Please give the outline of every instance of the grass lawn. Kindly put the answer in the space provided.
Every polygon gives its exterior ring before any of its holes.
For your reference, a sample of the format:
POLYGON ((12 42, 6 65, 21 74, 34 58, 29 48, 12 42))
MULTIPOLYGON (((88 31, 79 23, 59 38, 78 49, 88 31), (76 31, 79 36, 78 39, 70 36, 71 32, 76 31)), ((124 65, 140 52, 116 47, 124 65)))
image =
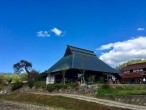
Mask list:
POLYGON ((98 91, 98 94, 95 96, 100 97, 107 95, 111 96, 122 95, 146 95, 146 86, 142 87, 125 87, 125 88, 120 86, 113 88, 111 87, 113 86, 108 85, 104 84, 106 85, 101 85, 101 86, 98 91))
POLYGON ((57 108, 62 108, 68 110, 127 110, 125 109, 119 108, 109 107, 102 105, 90 102, 79 100, 71 98, 64 97, 60 96, 56 96, 42 95, 35 94, 29 93, 23 93, 15 92, 11 94, 6 96, 0 96, 0 99, 12 101, 20 102, 24 103, 35 104, 39 105, 52 107, 57 108))

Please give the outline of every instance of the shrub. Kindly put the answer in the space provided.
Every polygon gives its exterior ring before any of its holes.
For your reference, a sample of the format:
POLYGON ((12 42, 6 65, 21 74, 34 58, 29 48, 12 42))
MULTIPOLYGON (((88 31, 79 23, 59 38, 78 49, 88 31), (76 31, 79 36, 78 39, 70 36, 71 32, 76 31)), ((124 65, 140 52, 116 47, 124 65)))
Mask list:
POLYGON ((45 89, 46 87, 46 82, 44 81, 37 81, 39 82, 35 82, 34 85, 36 89, 42 88, 45 89))
POLYGON ((55 89, 55 88, 54 84, 48 84, 47 86, 47 90, 50 92, 54 91, 55 89))
POLYGON ((13 84, 12 87, 12 91, 14 91, 22 87, 24 85, 20 82, 17 82, 13 84))
POLYGON ((28 83, 28 87, 31 88, 34 86, 34 81, 29 81, 28 83))
POLYGON ((63 89, 67 89, 69 86, 69 85, 61 83, 57 83, 59 84, 49 84, 47 85, 47 89, 50 93, 51 92, 55 90, 63 89))
POLYGON ((55 85, 55 86, 57 90, 62 89, 67 89, 67 87, 70 87, 66 84, 60 83, 56 84, 55 85))
POLYGON ((48 84, 46 88, 49 92, 51 92, 55 90, 66 89, 69 87, 72 88, 77 88, 78 87, 78 83, 70 83, 66 84, 62 83, 57 83, 59 84, 48 84))
POLYGON ((68 86, 72 88, 78 88, 79 84, 77 83, 68 83, 68 86))

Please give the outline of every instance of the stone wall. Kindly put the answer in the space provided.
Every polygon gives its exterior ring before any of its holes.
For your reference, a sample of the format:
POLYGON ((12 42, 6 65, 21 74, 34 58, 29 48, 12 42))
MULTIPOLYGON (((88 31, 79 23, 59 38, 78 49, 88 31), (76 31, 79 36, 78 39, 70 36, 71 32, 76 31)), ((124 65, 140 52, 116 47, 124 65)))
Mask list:
POLYGON ((81 86, 77 88, 71 89, 73 88, 61 89, 57 91, 52 91, 56 93, 60 93, 73 94, 78 94, 82 95, 86 94, 91 95, 95 95, 96 94, 98 89, 96 88, 99 86, 95 85, 85 85, 81 86))
MULTIPOLYGON (((97 90, 98 86, 96 85, 82 85, 77 88, 71 88, 63 89, 55 90, 49 93, 56 93, 71 94, 78 94, 82 95, 86 94, 91 95, 95 95, 96 94, 98 89, 97 90)), ((34 86, 31 90, 29 87, 24 87, 18 90, 21 92, 47 92, 48 94, 48 91, 46 90, 40 89, 42 88, 38 89, 34 89, 36 88, 34 86)))

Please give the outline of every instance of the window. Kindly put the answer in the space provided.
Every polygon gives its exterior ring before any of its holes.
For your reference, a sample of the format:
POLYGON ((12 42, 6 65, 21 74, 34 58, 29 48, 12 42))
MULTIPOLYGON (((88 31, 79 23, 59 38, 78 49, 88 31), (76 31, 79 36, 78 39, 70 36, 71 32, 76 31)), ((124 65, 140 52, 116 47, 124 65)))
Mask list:
POLYGON ((133 70, 133 72, 137 72, 137 70, 133 70))
POLYGON ((138 70, 141 71, 143 71, 143 69, 138 70))

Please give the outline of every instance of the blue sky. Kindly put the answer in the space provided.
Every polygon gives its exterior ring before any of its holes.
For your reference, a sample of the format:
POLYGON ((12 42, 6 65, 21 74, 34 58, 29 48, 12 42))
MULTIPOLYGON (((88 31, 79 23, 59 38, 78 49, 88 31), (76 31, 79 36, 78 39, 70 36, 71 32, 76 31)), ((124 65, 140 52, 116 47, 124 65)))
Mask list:
POLYGON ((86 49, 95 51, 98 57, 103 60, 110 65, 114 66, 129 59, 144 58, 146 57, 145 48, 146 50, 146 45, 141 45, 139 49, 139 45, 145 43, 146 37, 145 38, 146 32, 145 33, 146 23, 146 0, 12 0, 0 0, 0 72, 13 72, 13 64, 23 59, 32 62, 33 68, 41 72, 47 69, 60 59, 63 55, 65 51, 67 45, 70 45, 86 49), (126 56, 122 53, 129 52, 127 59, 121 61, 121 56, 126 56), (125 44, 125 43, 130 45, 130 48, 124 47, 126 45, 120 47, 119 44, 125 44), (134 50, 136 51, 140 51, 139 54, 133 55, 134 50), (124 52, 122 48, 128 48, 124 52), (128 49, 134 49, 130 53, 128 49), (114 51, 117 49, 119 51, 114 51), (142 52, 144 54, 141 56, 142 52), (120 56, 115 56, 118 54, 120 56), (118 59, 113 59, 116 57, 118 59))

